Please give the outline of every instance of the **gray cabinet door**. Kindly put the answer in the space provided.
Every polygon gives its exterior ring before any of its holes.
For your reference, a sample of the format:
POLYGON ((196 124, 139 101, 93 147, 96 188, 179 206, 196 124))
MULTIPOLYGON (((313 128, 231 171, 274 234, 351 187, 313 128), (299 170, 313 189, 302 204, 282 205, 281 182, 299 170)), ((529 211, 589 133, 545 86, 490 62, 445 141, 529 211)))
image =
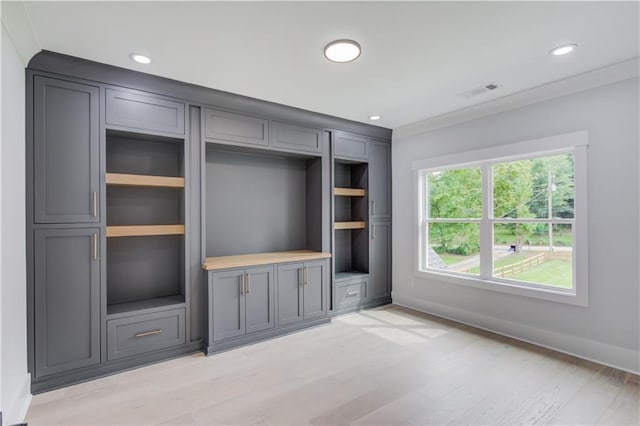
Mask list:
POLYGON ((391 148, 389 144, 382 142, 372 141, 370 145, 369 190, 371 205, 371 219, 391 219, 391 148))
POLYGON ((326 284, 327 282, 327 265, 324 260, 319 262, 305 262, 303 277, 304 283, 303 288, 304 296, 303 311, 305 320, 325 316, 327 312, 326 284))
POLYGON ((333 138, 334 144, 334 151, 335 157, 357 160, 367 160, 369 157, 369 139, 364 137, 344 132, 336 131, 333 138))
POLYGON ((136 129, 157 131, 181 135, 185 133, 185 108, 184 104, 149 94, 120 90, 106 89, 106 123, 108 124, 136 129))
POLYGON ((231 271, 223 271, 210 274, 211 295, 213 299, 210 304, 213 308, 213 336, 214 342, 238 336, 245 334, 245 304, 243 290, 244 270, 233 270, 231 271))
POLYGON ((205 109, 205 138, 210 141, 227 144, 251 146, 269 146, 269 125, 268 121, 260 118, 210 109, 205 109))
POLYGON ((321 130, 302 126, 272 121, 271 124, 271 146, 278 148, 283 148, 289 150, 316 153, 322 153, 322 134, 321 130))
POLYGON ((371 298, 376 299, 390 296, 391 290, 391 222, 386 221, 372 223, 371 227, 371 271, 373 287, 371 293, 371 298))
POLYGON ((278 325, 280 326, 301 321, 303 318, 303 302, 302 275, 303 263, 296 263, 294 264, 284 264, 278 266, 278 325))
POLYGON ((245 296, 246 306, 246 333, 250 333, 272 328, 274 328, 275 322, 274 311, 275 307, 274 294, 274 267, 264 267, 262 268, 251 268, 246 270, 246 292, 245 296))
POLYGON ((98 248, 100 231, 97 227, 89 229, 58 229, 36 230, 34 234, 34 261, 35 267, 34 284, 35 338, 35 376, 39 377, 67 371, 100 363, 100 294, 98 248))
POLYGON ((45 223, 98 222, 99 178, 99 88, 40 76, 34 76, 34 147, 34 218, 36 223, 45 223))

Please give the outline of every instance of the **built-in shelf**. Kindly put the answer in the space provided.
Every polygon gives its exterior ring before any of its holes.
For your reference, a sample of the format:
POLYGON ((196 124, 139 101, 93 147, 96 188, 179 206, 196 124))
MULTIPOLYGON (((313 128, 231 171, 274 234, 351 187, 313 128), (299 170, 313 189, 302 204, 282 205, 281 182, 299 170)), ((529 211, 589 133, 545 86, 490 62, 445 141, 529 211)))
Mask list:
POLYGON ((106 237, 120 237, 143 236, 168 235, 183 235, 185 232, 185 226, 180 224, 178 225, 147 225, 125 226, 107 226, 106 231, 106 237))
POLYGON ((335 222, 334 227, 337 230, 358 229, 363 229, 367 226, 365 221, 348 221, 346 222, 335 222))
POLYGON ((350 196, 357 197, 363 196, 367 195, 365 189, 353 188, 335 187, 334 190, 334 195, 337 196, 350 196))
POLYGON ((356 279, 360 279, 364 278, 369 277, 369 273, 358 271, 350 271, 346 272, 342 271, 344 272, 336 272, 335 275, 335 280, 338 281, 346 281, 356 279))
POLYGON ((141 311, 146 311, 155 310, 159 308, 181 307, 185 302, 183 295, 172 295, 174 296, 159 297, 123 303, 113 304, 107 305, 107 314, 111 319, 115 316, 120 316, 133 313, 141 313, 141 311))
POLYGON ((226 269, 230 268, 245 267, 278 263, 306 261, 311 260, 330 258, 332 253, 327 253, 309 250, 297 250, 295 251, 275 252, 228 256, 208 257, 202 265, 203 269, 208 270, 226 269))
POLYGON ((185 184, 184 177, 155 176, 149 175, 124 174, 120 173, 106 173, 106 184, 116 186, 154 187, 184 188, 185 184))

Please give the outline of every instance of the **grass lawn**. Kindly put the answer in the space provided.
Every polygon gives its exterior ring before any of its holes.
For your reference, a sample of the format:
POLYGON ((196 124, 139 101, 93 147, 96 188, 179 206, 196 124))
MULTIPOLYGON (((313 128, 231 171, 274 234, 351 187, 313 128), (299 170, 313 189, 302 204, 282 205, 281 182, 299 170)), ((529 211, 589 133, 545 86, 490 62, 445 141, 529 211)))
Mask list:
MULTIPOLYGON (((554 258, 548 260, 527 270, 504 278, 519 280, 548 285, 561 288, 572 288, 572 265, 571 256, 565 253, 554 254, 554 258)), ((535 251, 523 252, 506 256, 494 262, 494 268, 505 266, 519 262, 540 253, 535 251)), ((474 275, 479 273, 479 266, 468 271, 474 275)))
POLYGON ((438 255, 446 265, 448 265, 456 263, 464 260, 468 258, 468 257, 472 257, 474 255, 468 256, 459 255, 447 253, 438 253, 438 255))
MULTIPOLYGON (((515 237, 512 231, 502 228, 498 228, 494 230, 494 243, 498 245, 506 245, 515 244, 515 237)), ((556 232, 554 234, 554 246, 560 246, 571 247, 573 244, 571 232, 556 232)), ((529 239, 532 245, 537 246, 544 246, 548 245, 548 234, 545 233, 541 235, 531 234, 525 237, 525 239, 529 239)))
POLYGON ((511 276, 510 278, 537 283, 542 283, 562 288, 572 288, 572 265, 570 261, 564 260, 549 260, 543 263, 525 271, 511 276))

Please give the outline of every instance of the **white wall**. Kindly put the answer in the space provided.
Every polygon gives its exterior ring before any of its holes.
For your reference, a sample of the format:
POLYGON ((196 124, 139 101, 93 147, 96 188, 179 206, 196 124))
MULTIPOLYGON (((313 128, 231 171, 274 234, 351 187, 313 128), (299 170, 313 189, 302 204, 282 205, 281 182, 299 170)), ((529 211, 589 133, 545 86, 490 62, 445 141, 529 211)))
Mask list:
POLYGON ((640 220, 638 199, 640 192, 639 79, 634 78, 613 84, 592 89, 413 136, 393 140, 393 300, 397 303, 485 328, 632 371, 640 371, 640 289, 639 250, 640 220), (413 226, 412 161, 437 156, 587 129, 589 133, 588 166, 589 222, 589 306, 585 308, 467 287, 415 277, 413 266, 413 226))
POLYGON ((9 425, 22 422, 30 401, 30 378, 27 372, 26 281, 25 201, 25 66, 18 54, 3 24, 1 38, 1 116, 0 165, 0 295, 0 354, 0 407, 2 411, 4 424, 9 425))

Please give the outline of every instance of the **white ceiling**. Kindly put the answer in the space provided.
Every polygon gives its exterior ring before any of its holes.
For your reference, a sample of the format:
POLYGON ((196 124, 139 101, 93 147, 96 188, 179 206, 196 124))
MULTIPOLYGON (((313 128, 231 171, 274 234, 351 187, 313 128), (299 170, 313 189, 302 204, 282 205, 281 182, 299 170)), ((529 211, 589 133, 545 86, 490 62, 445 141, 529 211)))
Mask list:
POLYGON ((302 3, 120 2, 25 2, 36 40, 41 48, 275 102, 364 122, 371 113, 379 113, 383 118, 374 124, 394 128, 639 56, 639 3, 585 2, 510 2, 340 3, 302 3), (334 64, 323 58, 323 46, 337 38, 351 38, 361 42, 362 56, 352 64, 334 64), (469 99, 457 96, 461 92, 492 82, 502 85, 499 90, 469 99), (556 58, 547 53, 552 47, 569 42, 579 43, 579 48, 572 54, 556 58), (132 51, 148 53, 154 60, 146 66, 135 64, 127 57, 132 51))

